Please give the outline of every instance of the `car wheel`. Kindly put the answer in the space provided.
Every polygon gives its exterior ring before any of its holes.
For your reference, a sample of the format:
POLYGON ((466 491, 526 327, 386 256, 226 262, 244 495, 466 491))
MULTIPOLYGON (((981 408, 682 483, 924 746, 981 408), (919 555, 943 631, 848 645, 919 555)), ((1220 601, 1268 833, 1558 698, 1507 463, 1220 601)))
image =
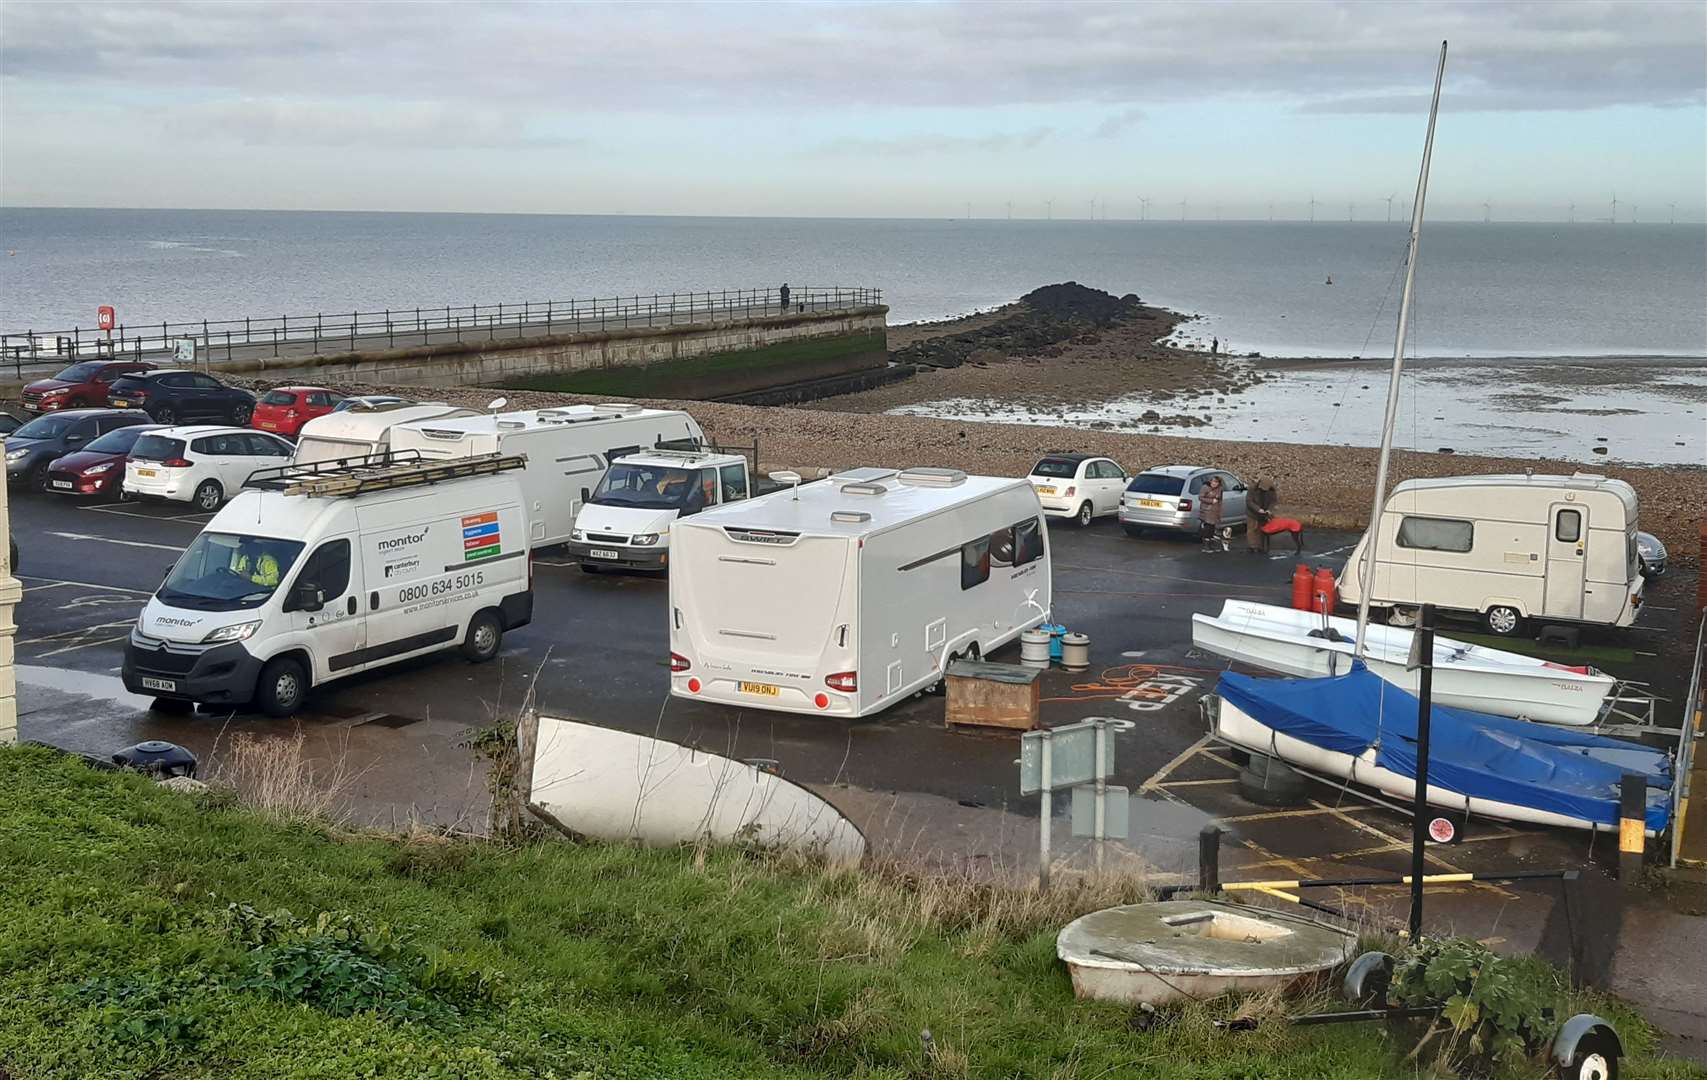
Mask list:
POLYGON ((482 663, 493 659, 500 650, 503 636, 503 627, 496 613, 488 610, 477 613, 471 621, 462 648, 465 657, 471 662, 482 663))
POLYGON ((39 492, 46 492, 49 488, 48 470, 49 463, 45 460, 31 468, 27 476, 27 482, 30 489, 39 492))
POLYGON ((300 662, 287 656, 269 662, 262 670, 256 689, 256 704, 267 716, 286 717, 295 713, 301 706, 309 688, 308 676, 300 662))
POLYGON ((223 489, 217 481, 207 480, 198 486, 193 497, 194 504, 201 510, 210 512, 218 509, 223 500, 223 489))
POLYGON ((1496 605, 1485 612, 1483 619, 1485 627, 1489 633, 1502 637, 1514 637, 1522 632, 1524 620, 1520 613, 1513 607, 1502 605, 1496 605))
POLYGON ((246 426, 252 417, 253 406, 247 403, 240 402, 233 407, 231 414, 231 423, 235 426, 246 426))
POLYGON ((150 417, 157 423, 164 425, 173 425, 177 423, 177 414, 175 409, 166 405, 157 405, 149 413, 150 417))
POLYGON ((1128 525, 1123 525, 1123 529, 1128 536, 1137 539, 1143 538, 1144 534, 1144 530, 1142 526, 1128 525))
POLYGON ((1094 510, 1091 501, 1085 501, 1081 505, 1076 516, 1076 521, 1079 527, 1087 527, 1092 523, 1094 516, 1094 510))

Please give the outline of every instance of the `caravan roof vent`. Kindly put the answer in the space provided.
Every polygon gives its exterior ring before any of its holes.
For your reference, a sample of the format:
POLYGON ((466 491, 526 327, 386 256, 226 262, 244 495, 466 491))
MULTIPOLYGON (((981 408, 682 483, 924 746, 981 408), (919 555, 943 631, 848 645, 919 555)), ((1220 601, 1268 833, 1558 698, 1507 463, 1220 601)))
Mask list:
POLYGON ((837 510, 832 512, 831 521, 839 523, 860 524, 869 522, 873 516, 869 513, 862 511, 837 510))
POLYGON ((631 403, 607 403, 601 406, 601 407, 618 415, 631 415, 643 411, 643 407, 637 404, 631 403))
POLYGON ((900 482, 913 486, 932 487, 953 487, 964 483, 967 478, 966 472, 956 469, 929 467, 916 467, 902 471, 899 476, 900 482))
POLYGON ((1573 480, 1592 482, 1603 482, 1609 478, 1604 474, 1598 474, 1579 471, 1572 475, 1573 480))
POLYGON ((525 421, 505 419, 499 419, 496 423, 498 428, 505 429, 523 429, 527 427, 525 421))
POLYGON ((843 484, 840 489, 844 493, 849 494, 871 496, 882 496, 889 490, 881 484, 855 482, 843 484))
POLYGON ((870 483, 890 478, 898 475, 898 470, 878 467, 857 467, 833 474, 832 480, 870 483))

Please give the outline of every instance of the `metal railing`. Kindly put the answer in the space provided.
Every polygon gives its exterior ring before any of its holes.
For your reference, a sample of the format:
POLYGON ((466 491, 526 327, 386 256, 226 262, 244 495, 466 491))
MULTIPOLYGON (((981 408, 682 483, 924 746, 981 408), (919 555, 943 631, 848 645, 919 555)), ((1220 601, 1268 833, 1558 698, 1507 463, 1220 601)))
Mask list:
POLYGON ((1703 612, 1698 631, 1688 692, 1684 699, 1678 745, 1674 758, 1671 817, 1672 825, 1668 865, 1675 868, 1679 863, 1690 796, 1691 773, 1696 743, 1702 732, 1703 694, 1707 689, 1703 684, 1704 658, 1707 654, 1707 612, 1703 612))
POLYGON ((789 290, 786 310, 779 288, 717 290, 551 301, 385 309, 379 311, 319 312, 309 315, 249 316, 239 319, 118 325, 109 330, 86 327, 48 331, 26 330, 0 334, 0 361, 9 361, 17 377, 85 358, 173 356, 184 342, 193 342, 197 361, 234 360, 238 350, 256 357, 357 351, 363 348, 392 348, 450 342, 520 338, 607 329, 672 325, 714 319, 849 309, 882 303, 882 291, 876 288, 805 286, 789 290))

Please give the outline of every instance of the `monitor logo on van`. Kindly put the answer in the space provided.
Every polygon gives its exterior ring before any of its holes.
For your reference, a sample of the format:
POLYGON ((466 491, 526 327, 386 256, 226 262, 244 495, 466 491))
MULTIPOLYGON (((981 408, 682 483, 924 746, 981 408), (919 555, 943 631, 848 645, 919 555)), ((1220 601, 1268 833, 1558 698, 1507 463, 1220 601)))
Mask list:
POLYGON ((378 551, 382 553, 392 553, 402 548, 419 544, 425 539, 431 526, 426 526, 418 533, 407 533, 394 537, 379 540, 377 544, 378 551))
POLYGON ((493 557, 501 553, 502 549, 499 520, 495 510, 482 513, 462 516, 461 520, 465 562, 493 557))

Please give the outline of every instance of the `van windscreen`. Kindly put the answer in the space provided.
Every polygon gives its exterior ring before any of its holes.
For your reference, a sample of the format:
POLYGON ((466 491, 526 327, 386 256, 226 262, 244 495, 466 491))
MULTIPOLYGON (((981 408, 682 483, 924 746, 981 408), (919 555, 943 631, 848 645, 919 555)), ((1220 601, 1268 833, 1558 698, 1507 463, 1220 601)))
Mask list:
POLYGON ((1177 496, 1183 491, 1184 479, 1159 473, 1143 473, 1133 478, 1126 490, 1131 493, 1171 496, 1177 496))
POLYGON ((134 459, 149 461, 162 461, 182 457, 185 447, 184 440, 151 434, 140 437, 128 456, 134 459))

